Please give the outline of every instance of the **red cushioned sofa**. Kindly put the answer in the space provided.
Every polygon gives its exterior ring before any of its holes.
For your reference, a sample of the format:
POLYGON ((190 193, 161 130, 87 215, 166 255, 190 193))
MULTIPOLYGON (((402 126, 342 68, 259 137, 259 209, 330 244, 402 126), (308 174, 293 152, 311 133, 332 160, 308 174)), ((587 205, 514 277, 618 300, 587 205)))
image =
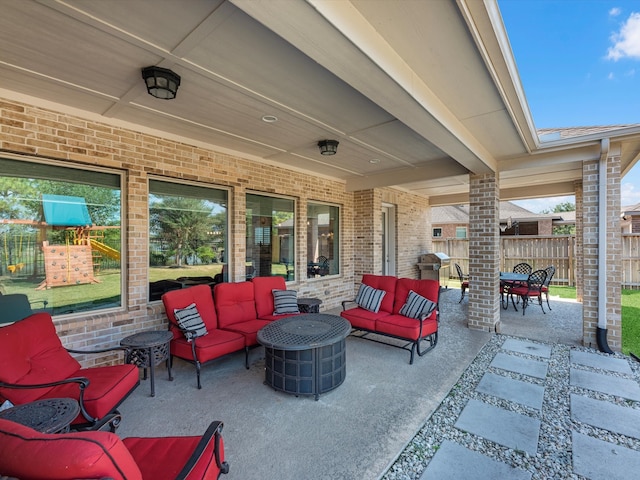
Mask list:
POLYGON ((78 400, 81 412, 72 425, 72 429, 98 429, 108 424, 113 432, 121 419, 117 409, 120 404, 139 384, 139 372, 135 365, 125 364, 82 368, 76 359, 71 356, 69 352, 86 353, 100 353, 115 350, 124 350, 119 347, 83 352, 65 349, 58 336, 50 314, 45 312, 39 312, 15 323, 0 328, 0 404, 5 399, 16 405, 49 398, 72 398, 78 400))
POLYGON ((54 434, 45 434, 11 421, 0 419, 0 478, 18 478, 22 480, 112 479, 117 480, 142 480, 187 479, 191 480, 218 479, 221 473, 227 473, 230 469, 224 458, 224 447, 221 434, 222 422, 212 422, 203 436, 147 438, 132 437, 121 440, 115 433, 100 431, 89 431, 54 434))
POLYGON ((438 306, 440 286, 438 281, 428 279, 420 280, 379 275, 365 274, 362 278, 362 284, 371 287, 376 290, 384 292, 377 311, 368 310, 359 305, 353 306, 356 300, 342 301, 343 311, 339 314, 350 322, 355 333, 360 332, 357 336, 371 340, 380 341, 379 335, 406 341, 403 345, 391 344, 410 351, 410 365, 414 359, 414 352, 421 356, 436 346, 438 337, 439 310, 438 306), (400 313, 407 302, 411 291, 427 299, 435 304, 435 309, 426 316, 418 314, 418 318, 412 318, 400 313), (429 347, 423 350, 421 346, 424 341, 429 341, 429 347), (369 336, 376 333, 378 336, 369 336))
POLYGON ((286 290, 285 278, 275 276, 271 277, 255 277, 249 281, 233 283, 220 283, 215 285, 213 292, 205 284, 174 291, 166 292, 162 297, 169 323, 169 328, 173 333, 174 337, 171 343, 171 355, 178 357, 195 364, 197 377, 197 387, 201 388, 200 369, 203 364, 240 350, 245 349, 245 366, 249 369, 249 349, 257 345, 257 332, 272 321, 290 316, 291 314, 274 315, 274 303, 273 290, 286 290), (174 311, 183 309, 194 302, 208 333, 188 341, 178 323, 174 311))

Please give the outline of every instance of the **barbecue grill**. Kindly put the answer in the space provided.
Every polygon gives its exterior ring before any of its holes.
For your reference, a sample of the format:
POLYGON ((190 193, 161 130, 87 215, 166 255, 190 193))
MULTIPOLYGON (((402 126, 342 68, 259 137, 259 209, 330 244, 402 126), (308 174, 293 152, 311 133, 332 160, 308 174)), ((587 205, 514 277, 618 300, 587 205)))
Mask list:
POLYGON ((448 269, 450 265, 450 258, 447 254, 441 252, 420 254, 418 266, 420 270, 420 279, 430 279, 439 281, 441 288, 443 285, 446 289, 446 280, 448 273, 448 269))

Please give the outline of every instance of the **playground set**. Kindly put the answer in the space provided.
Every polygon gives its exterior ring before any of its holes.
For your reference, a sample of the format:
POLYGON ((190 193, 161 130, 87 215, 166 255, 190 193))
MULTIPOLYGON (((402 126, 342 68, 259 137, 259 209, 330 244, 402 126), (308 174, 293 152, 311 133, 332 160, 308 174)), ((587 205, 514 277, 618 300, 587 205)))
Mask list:
POLYGON ((45 278, 35 290, 49 289, 53 287, 75 285, 100 282, 94 275, 99 271, 103 256, 120 261, 120 252, 103 243, 105 229, 118 227, 93 226, 84 198, 58 195, 42 195, 42 221, 15 219, 1 219, 0 224, 24 226, 11 236, 11 226, 3 234, 4 260, 6 270, 11 276, 24 270, 29 275, 38 276, 38 256, 39 252, 38 243, 40 243, 44 259, 45 278), (65 244, 53 245, 45 240, 47 227, 65 230, 65 244), (39 232, 26 232, 24 227, 37 227, 39 232))

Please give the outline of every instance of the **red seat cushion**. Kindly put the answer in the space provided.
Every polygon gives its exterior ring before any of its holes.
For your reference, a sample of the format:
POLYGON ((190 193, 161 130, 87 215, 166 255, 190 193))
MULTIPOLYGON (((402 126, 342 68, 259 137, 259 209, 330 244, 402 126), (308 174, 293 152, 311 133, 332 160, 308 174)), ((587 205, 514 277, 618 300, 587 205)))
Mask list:
POLYGON ((376 331, 379 332, 411 340, 417 340, 437 332, 438 328, 438 324, 434 317, 435 311, 431 317, 422 322, 422 331, 420 331, 420 321, 416 319, 411 318, 400 315, 391 315, 378 319, 376 323, 376 331))
MULTIPOLYGON (((16 323, 0 328, 0 380, 8 383, 23 384, 33 384, 44 383, 67 378, 74 375, 80 369, 80 365, 64 348, 57 334, 51 316, 47 313, 41 312, 30 316, 16 323)), ((15 404, 21 404, 33 401, 47 394, 50 388, 21 390, 11 389, 0 389, 0 394, 15 404)))
POLYGON ((174 310, 178 309, 182 309, 194 303, 208 331, 218 328, 218 321, 210 286, 202 284, 178 290, 173 290, 163 294, 162 299, 168 319, 173 326, 174 337, 182 336, 175 317, 174 310))
POLYGON ((254 287, 253 283, 249 281, 234 283, 221 283, 216 285, 214 289, 215 301, 215 306, 219 322, 219 327, 227 329, 235 324, 251 321, 257 319, 257 315, 254 296, 254 287))
MULTIPOLYGON (((125 438, 123 442, 132 455, 141 471, 143 479, 164 480, 175 479, 182 468, 186 464, 200 439, 196 437, 141 438, 135 437, 125 438), (158 461, 158 459, 171 459, 170 462, 158 461)), ((220 473, 213 455, 214 442, 210 441, 205 451, 187 477, 189 479, 218 479, 220 473)), ((220 453, 224 452, 222 437, 220 443, 220 453)), ((224 461, 223 454, 220 461, 224 461)))
POLYGON ((283 277, 277 276, 272 276, 270 277, 254 277, 251 281, 254 286, 254 292, 255 306, 257 317, 266 319, 285 318, 284 316, 280 315, 274 317, 274 299, 272 291, 275 290, 286 290, 286 283, 283 277))
MULTIPOLYGON (((429 279, 414 279, 402 278, 397 281, 393 311, 394 314, 398 314, 406 301, 410 291, 412 290, 419 295, 428 299, 437 304, 438 303, 440 286, 438 281, 429 279)), ((435 310, 429 318, 436 319, 436 313, 435 310)))
POLYGON ((341 312, 340 315, 351 323, 351 326, 356 329, 375 330, 377 319, 390 315, 390 313, 381 309, 376 313, 372 312, 360 307, 356 307, 341 312))
POLYGON ((383 298, 381 303, 379 312, 393 313, 393 309, 396 286, 398 279, 394 276, 389 276, 368 274, 364 274, 361 283, 372 287, 379 290, 383 290, 387 292, 383 298))
POLYGON ((9 421, 0 419, 0 473, 23 480, 39 480, 47 478, 62 480, 84 478, 106 478, 133 480, 141 480, 143 476, 134 459, 117 435, 109 432, 97 431, 60 434, 43 434, 22 425, 9 421))
MULTIPOLYGON (((246 342, 244 336, 238 333, 219 329, 209 331, 206 336, 200 337, 195 340, 195 347, 197 359, 203 363, 233 352, 244 349, 246 342)), ((171 343, 170 350, 172 355, 189 360, 193 360, 193 355, 191 343, 189 343, 183 335, 179 338, 174 338, 171 343)))

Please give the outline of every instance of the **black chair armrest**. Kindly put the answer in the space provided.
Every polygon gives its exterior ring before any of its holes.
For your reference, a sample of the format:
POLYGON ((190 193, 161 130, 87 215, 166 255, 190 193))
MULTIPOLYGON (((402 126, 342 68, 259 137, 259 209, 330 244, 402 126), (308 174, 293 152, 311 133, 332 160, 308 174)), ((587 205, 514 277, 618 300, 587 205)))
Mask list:
POLYGON ((341 302, 343 310, 343 311, 346 310, 346 305, 349 304, 356 304, 355 298, 354 300, 346 300, 341 302))
POLYGON ((89 384, 89 380, 85 377, 73 377, 57 381, 38 384, 13 384, 5 382, 0 381, 0 387, 4 388, 23 389, 28 389, 45 388, 71 383, 76 383, 80 384, 81 390, 86 388, 89 384))
POLYGON ((84 377, 71 377, 69 378, 52 382, 37 384, 13 384, 0 381, 0 387, 18 389, 32 389, 53 387, 56 386, 73 383, 77 383, 79 388, 79 394, 78 401, 81 413, 89 422, 95 422, 99 420, 89 415, 84 405, 84 392, 90 382, 88 378, 84 377))
POLYGON ((176 480, 185 479, 200 459, 207 448, 212 441, 214 442, 214 447, 213 452, 216 464, 222 474, 227 474, 229 471, 229 466, 227 462, 221 460, 220 442, 223 423, 219 421, 215 421, 211 423, 206 431, 203 435, 191 456, 176 478, 176 480))
POLYGON ((92 354, 103 353, 113 351, 121 351, 126 352, 128 347, 114 346, 113 347, 109 347, 101 349, 84 350, 65 348, 68 352, 72 353, 81 354, 92 354))

